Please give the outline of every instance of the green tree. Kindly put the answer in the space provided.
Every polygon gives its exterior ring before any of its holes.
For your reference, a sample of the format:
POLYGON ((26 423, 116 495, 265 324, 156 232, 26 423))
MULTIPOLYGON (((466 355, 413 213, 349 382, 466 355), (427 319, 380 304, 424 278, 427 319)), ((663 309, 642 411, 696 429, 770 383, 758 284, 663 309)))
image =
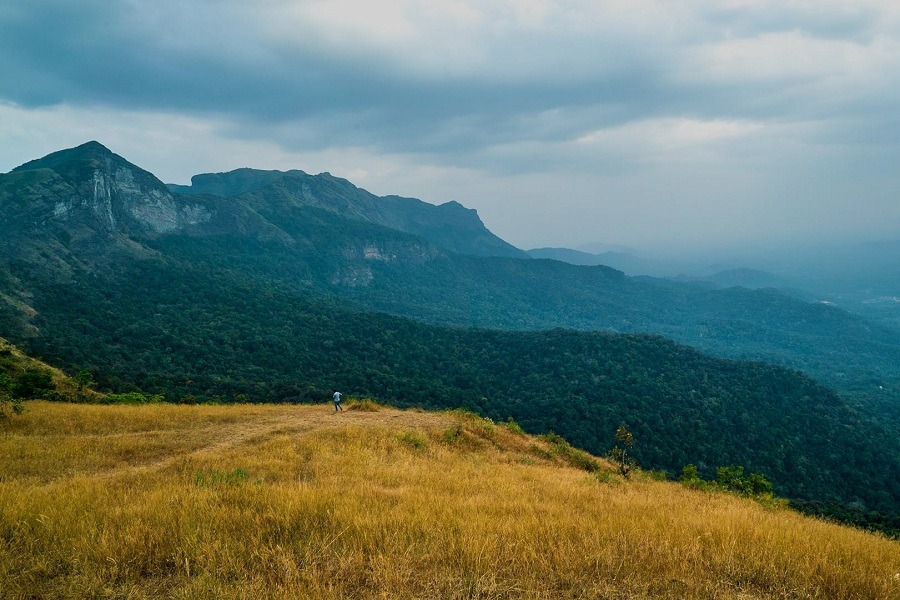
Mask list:
POLYGON ((719 467, 716 472, 716 484, 723 489, 735 492, 748 496, 760 496, 771 495, 773 492, 773 484, 762 475, 757 473, 752 473, 744 477, 744 467, 732 465, 719 467))
POLYGON ((682 469, 680 480, 683 484, 692 487, 697 487, 702 481, 699 475, 698 468, 693 464, 687 464, 682 469))
POLYGON ((92 373, 87 369, 82 369, 73 378, 76 383, 79 394, 83 392, 85 389, 93 386, 95 382, 92 373))
POLYGON ((14 383, 7 373, 0 371, 0 420, 6 420, 10 418, 14 415, 22 414, 24 411, 24 404, 20 398, 13 398, 10 393, 14 383))
POLYGON ((615 435, 616 444, 613 448, 611 454, 613 459, 616 463, 621 474, 626 478, 628 478, 635 462, 629 453, 634 444, 634 438, 632 433, 621 423, 617 429, 615 435))
POLYGON ((49 372, 33 369, 25 372, 13 383, 11 391, 12 398, 22 399, 43 398, 47 392, 56 389, 49 372))

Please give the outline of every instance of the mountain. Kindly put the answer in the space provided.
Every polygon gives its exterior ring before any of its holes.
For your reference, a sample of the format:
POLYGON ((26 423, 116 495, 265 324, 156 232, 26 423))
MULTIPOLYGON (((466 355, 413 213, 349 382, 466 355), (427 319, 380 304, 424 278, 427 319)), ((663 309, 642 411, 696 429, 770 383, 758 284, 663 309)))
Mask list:
POLYGON ((575 265, 588 266, 604 265, 621 271, 631 276, 638 276, 645 275, 652 276, 667 277, 678 271, 677 263, 672 263, 642 258, 629 249, 619 249, 619 247, 596 244, 587 247, 600 248, 607 248, 597 253, 590 253, 583 250, 564 248, 539 248, 526 251, 533 258, 543 258, 556 260, 575 265))
POLYGON ((6 217, 0 227, 6 239, 22 235, 25 230, 41 230, 49 224, 65 222, 70 234, 95 230, 125 234, 145 232, 165 233, 210 220, 210 212, 203 204, 178 202, 163 184, 150 173, 131 164, 96 142, 90 142, 74 149, 57 152, 18 167, 3 178, 0 196, 6 217))
POLYGON ((560 261, 575 265, 594 266, 602 264, 597 255, 567 248, 562 248, 546 247, 527 250, 528 255, 537 259, 548 259, 560 261))
POLYGON ((417 199, 394 196, 378 197, 355 186, 347 180, 323 173, 314 176, 298 170, 285 172, 256 170, 244 168, 225 173, 195 175, 190 186, 169 185, 169 189, 182 194, 208 194, 231 197, 240 197, 244 203, 271 216, 301 207, 315 207, 334 212, 343 217, 361 220, 422 237, 442 249, 461 254, 480 256, 503 256, 527 258, 527 254, 497 237, 486 228, 475 211, 452 201, 436 206, 417 199))
MULTIPOLYGON (((154 177, 94 143, 29 163, 0 178, 2 222, 7 235, 0 242, 0 333, 73 372, 89 366, 104 387, 122 392, 138 388, 177 399, 193 397, 269 401, 310 400, 334 384, 404 405, 465 406, 500 419, 512 415, 531 431, 556 430, 596 453, 608 450, 611 430, 624 421, 645 443, 636 453, 646 465, 676 472, 689 461, 709 472, 718 465, 737 463, 766 474, 790 497, 851 501, 894 510, 900 502, 898 438, 888 422, 871 417, 875 402, 850 404, 800 373, 780 367, 715 359, 657 337, 570 331, 537 332, 472 330, 460 325, 492 325, 511 330, 565 326, 633 332, 655 331, 704 342, 722 352, 750 355, 758 351, 835 371, 835 366, 864 373, 885 368, 881 381, 889 382, 900 361, 889 362, 898 350, 883 331, 834 307, 807 304, 769 290, 715 290, 657 280, 636 280, 608 267, 575 267, 554 261, 453 254, 420 236, 373 221, 355 196, 329 207, 321 190, 308 202, 291 177, 264 175, 274 180, 255 188, 243 182, 235 196, 172 192, 154 177), (420 319, 373 313, 372 308, 420 319)), ((321 184, 347 187, 327 175, 321 184)))
POLYGON ((756 269, 742 268, 736 268, 720 271, 704 278, 705 281, 710 281, 721 287, 727 287, 740 286, 750 289, 773 288, 785 288, 791 286, 788 282, 768 272, 756 269))

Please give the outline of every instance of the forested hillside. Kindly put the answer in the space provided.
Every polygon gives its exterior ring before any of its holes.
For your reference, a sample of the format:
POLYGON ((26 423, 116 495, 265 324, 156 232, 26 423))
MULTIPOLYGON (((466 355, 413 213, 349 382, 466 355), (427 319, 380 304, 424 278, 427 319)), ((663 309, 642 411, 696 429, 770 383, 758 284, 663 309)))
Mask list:
POLYGON ((122 264, 115 277, 79 273, 68 284, 46 284, 23 270, 17 275, 34 293, 33 338, 20 337, 30 349, 74 371, 88 366, 101 384, 123 392, 133 385, 176 401, 228 401, 276 402, 321 401, 333 388, 383 398, 401 406, 466 407, 499 420, 511 416, 531 432, 557 431, 579 446, 600 454, 609 450, 616 427, 623 422, 636 436, 635 455, 642 465, 677 473, 685 463, 697 463, 708 476, 717 465, 741 464, 774 480, 780 493, 790 497, 863 501, 870 507, 896 510, 900 496, 900 456, 896 437, 847 406, 838 396, 797 372, 763 364, 715 359, 658 337, 568 331, 514 332, 437 327, 387 315, 359 312, 214 270, 149 259, 122 264))

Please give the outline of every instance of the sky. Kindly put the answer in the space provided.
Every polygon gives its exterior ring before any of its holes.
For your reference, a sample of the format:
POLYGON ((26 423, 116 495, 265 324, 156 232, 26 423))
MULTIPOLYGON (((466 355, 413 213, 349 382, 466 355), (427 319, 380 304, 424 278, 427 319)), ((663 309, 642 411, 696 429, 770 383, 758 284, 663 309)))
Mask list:
POLYGON ((94 139, 169 183, 188 183, 192 174, 246 167, 331 172, 377 194, 412 196, 437 204, 452 200, 476 209, 489 229, 521 248, 601 243, 656 251, 835 240, 900 239, 900 4, 893 0, 571 0, 255 0, 3 0, 0 17, 0 173, 47 153, 94 139))

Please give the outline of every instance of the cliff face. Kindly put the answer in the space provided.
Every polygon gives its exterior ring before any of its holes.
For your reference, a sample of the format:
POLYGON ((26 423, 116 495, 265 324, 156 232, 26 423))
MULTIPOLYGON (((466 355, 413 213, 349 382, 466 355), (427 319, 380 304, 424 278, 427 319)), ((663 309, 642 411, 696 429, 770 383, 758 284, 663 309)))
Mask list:
POLYGON ((90 142, 76 148, 58 152, 19 167, 3 178, 1 204, 7 226, 19 230, 50 225, 70 227, 84 226, 101 232, 126 234, 143 232, 164 233, 210 221, 213 215, 209 208, 197 202, 181 202, 153 175, 133 165, 96 142, 90 142))

